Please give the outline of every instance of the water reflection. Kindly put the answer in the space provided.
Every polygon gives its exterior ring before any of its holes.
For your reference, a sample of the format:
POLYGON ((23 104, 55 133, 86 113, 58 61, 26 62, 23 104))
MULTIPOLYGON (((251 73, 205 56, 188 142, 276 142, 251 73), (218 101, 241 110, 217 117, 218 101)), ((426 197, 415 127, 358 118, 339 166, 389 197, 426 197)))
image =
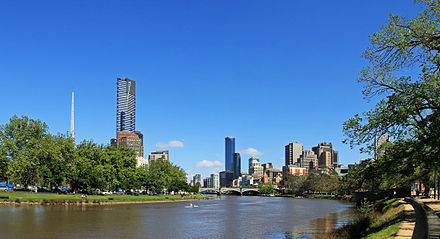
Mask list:
POLYGON ((2 227, 2 237, 11 238, 172 238, 311 238, 320 232, 327 231, 347 223, 352 215, 348 209, 352 205, 336 201, 283 198, 255 197, 233 197, 223 196, 217 199, 195 202, 200 206, 196 208, 185 208, 188 202, 152 204, 120 205, 91 207, 67 206, 28 206, 14 207, 4 206, 0 207, 0 223, 2 227))

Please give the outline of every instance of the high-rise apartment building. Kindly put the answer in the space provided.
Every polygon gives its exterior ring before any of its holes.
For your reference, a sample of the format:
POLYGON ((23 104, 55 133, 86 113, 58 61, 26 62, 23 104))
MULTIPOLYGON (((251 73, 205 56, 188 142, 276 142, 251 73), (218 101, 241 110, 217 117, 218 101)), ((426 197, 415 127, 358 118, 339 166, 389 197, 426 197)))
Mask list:
POLYGON ((233 162, 235 150, 235 138, 233 137, 226 137, 225 140, 225 171, 234 171, 234 166, 233 162))
POLYGON ((220 187, 220 183, 219 174, 212 174, 210 175, 211 179, 211 186, 212 188, 216 188, 216 189, 220 187))
POLYGON ((117 81, 117 103, 116 126, 116 133, 123 131, 135 132, 135 129, 135 81, 131 80, 127 78, 126 79, 118 78, 117 81))
POLYGON ((291 143, 285 146, 285 164, 286 166, 296 164, 294 163, 299 163, 299 160, 303 150, 303 146, 301 143, 297 142, 293 143, 291 143))

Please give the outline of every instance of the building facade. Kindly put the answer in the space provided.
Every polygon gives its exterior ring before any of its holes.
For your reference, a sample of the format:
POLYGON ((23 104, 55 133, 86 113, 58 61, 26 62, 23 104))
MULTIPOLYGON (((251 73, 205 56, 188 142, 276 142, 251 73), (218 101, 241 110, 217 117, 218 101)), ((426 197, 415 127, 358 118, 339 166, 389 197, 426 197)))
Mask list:
POLYGON ((299 162, 303 149, 303 145, 301 143, 297 142, 293 143, 289 143, 289 144, 285 146, 285 166, 292 165, 299 162))
POLYGON ((233 137, 226 137, 225 140, 225 171, 234 171, 233 158, 234 158, 235 148, 235 138, 233 137))
POLYGON ((318 167, 325 168, 329 168, 329 169, 334 167, 333 163, 334 159, 333 154, 334 152, 332 147, 332 143, 322 142, 324 143, 319 143, 317 146, 313 147, 312 146, 312 151, 317 155, 318 159, 318 167))
POLYGON ((250 158, 249 159, 249 174, 252 175, 253 178, 257 179, 261 179, 263 176, 264 171, 263 166, 260 165, 260 159, 254 156, 250 158))
POLYGON ((220 187, 220 185, 219 174, 212 174, 210 175, 211 179, 211 187, 216 189, 220 187))
POLYGON ((200 185, 202 185, 201 175, 199 174, 195 174, 193 177, 193 185, 197 185, 197 183, 200 185))
POLYGON ((131 80, 127 78, 126 79, 118 78, 117 81, 117 102, 116 125, 116 134, 123 131, 134 132, 135 130, 135 98, 136 94, 135 93, 135 81, 131 80))
POLYGON ((142 134, 134 132, 122 131, 117 133, 117 140, 116 138, 117 147, 124 146, 134 150, 136 152, 136 156, 139 157, 143 157, 144 155, 143 141, 143 137, 142 134))
POLYGON ((317 167, 318 167, 318 160, 317 156, 313 151, 309 150, 304 150, 300 158, 300 162, 299 166, 307 169, 307 172, 309 172, 317 167))
POLYGON ((307 173, 307 169, 302 167, 299 167, 294 165, 290 165, 288 166, 284 166, 283 169, 283 173, 285 174, 289 174, 299 176, 306 175, 307 173))
POLYGON ((236 179, 241 176, 241 158, 239 153, 234 153, 233 156, 233 165, 234 179, 236 179))
POLYGON ((251 168, 255 166, 259 166, 260 164, 260 159, 258 157, 254 156, 253 155, 250 159, 249 157, 248 172, 250 175, 251 173, 251 168))
POLYGON ((149 164, 154 161, 157 160, 164 160, 169 161, 169 151, 167 150, 165 151, 159 151, 153 152, 149 155, 148 160, 149 160, 149 164))
POLYGON ((219 173, 220 181, 220 187, 232 187, 234 179, 233 176, 233 172, 231 171, 222 171, 219 173))

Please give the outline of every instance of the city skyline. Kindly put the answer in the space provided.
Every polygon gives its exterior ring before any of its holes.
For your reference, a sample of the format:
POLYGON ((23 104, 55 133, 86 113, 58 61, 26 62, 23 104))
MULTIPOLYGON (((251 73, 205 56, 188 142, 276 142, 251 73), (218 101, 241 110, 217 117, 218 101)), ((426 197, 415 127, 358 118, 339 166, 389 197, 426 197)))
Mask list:
POLYGON ((308 149, 320 142, 331 142, 338 151, 339 163, 350 164, 371 156, 363 155, 343 143, 342 123, 354 114, 370 108, 374 102, 366 103, 361 96, 361 86, 355 81, 359 71, 365 65, 360 55, 368 44, 368 35, 378 30, 391 13, 412 16, 417 10, 412 1, 393 1, 288 3, 265 4, 261 2, 184 4, 177 2, 173 4, 157 3, 150 5, 140 2, 126 3, 108 2, 102 11, 95 11, 99 3, 30 3, 19 6, 11 2, 0 3, 5 12, 0 18, 5 24, 0 41, 3 47, 0 63, 5 91, 0 97, 1 107, 0 124, 6 124, 13 115, 25 115, 47 122, 52 133, 69 133, 71 92, 75 91, 75 142, 92 139, 97 143, 108 144, 115 132, 115 109, 114 78, 128 78, 136 81, 137 98, 136 123, 145 136, 144 145, 146 154, 153 151, 170 150, 172 162, 180 165, 191 175, 197 172, 205 176, 222 170, 224 157, 224 136, 233 135, 237 138, 236 150, 244 161, 253 155, 260 157, 262 162, 272 162, 277 169, 284 165, 284 145, 298 140, 308 149), (127 18, 113 18, 123 13, 127 18))

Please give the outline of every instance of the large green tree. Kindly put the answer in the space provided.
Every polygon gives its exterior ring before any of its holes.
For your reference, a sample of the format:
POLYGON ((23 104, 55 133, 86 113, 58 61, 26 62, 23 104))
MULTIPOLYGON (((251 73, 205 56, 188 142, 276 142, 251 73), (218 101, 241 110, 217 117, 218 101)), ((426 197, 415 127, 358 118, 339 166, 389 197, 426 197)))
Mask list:
POLYGON ((12 182, 26 186, 31 185, 36 183, 38 172, 39 158, 39 154, 43 146, 43 139, 46 137, 48 128, 46 124, 38 120, 31 119, 26 116, 19 117, 13 116, 8 124, 0 126, 0 150, 3 154, 0 158, 1 162, 0 165, 2 172, 2 178, 8 178, 12 182))
POLYGON ((170 192, 172 191, 187 190, 188 188, 186 175, 184 171, 181 167, 172 164, 166 160, 155 160, 150 163, 148 172, 147 173, 147 177, 142 179, 142 185, 148 189, 155 191, 162 191, 166 189, 170 192))
MULTIPOLYGON (((362 70, 358 79, 364 86, 363 94, 367 98, 378 102, 374 108, 360 115, 356 115, 344 123, 344 132, 347 137, 345 141, 352 146, 361 146, 361 152, 374 152, 374 140, 376 136, 388 135, 396 142, 386 150, 385 156, 369 168, 362 169, 377 175, 384 171, 371 171, 375 169, 393 170, 400 176, 412 171, 422 174, 423 169, 417 169, 417 165, 427 168, 439 168, 440 164, 440 32, 439 28, 440 18, 440 0, 425 0, 417 2, 423 6, 423 11, 411 19, 403 17, 392 15, 380 31, 370 36, 371 44, 362 55, 370 63, 362 70)), ((407 177, 403 180, 415 181, 407 177)))

